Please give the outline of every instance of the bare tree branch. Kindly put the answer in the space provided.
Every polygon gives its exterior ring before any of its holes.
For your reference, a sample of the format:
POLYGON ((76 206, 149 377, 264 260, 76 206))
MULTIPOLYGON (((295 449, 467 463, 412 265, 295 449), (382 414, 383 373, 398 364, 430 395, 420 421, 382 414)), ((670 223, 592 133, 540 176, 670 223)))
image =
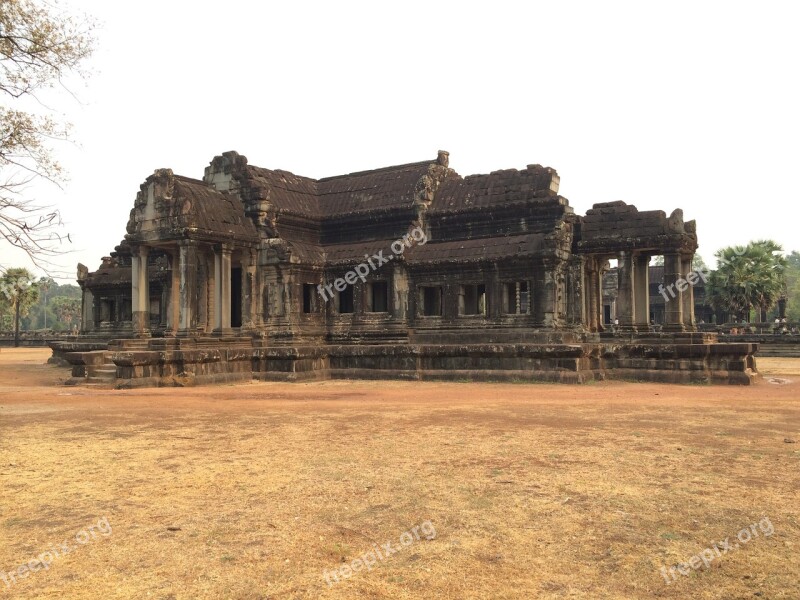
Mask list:
MULTIPOLYGON (((70 236, 59 233, 63 223, 58 209, 28 196, 30 184, 38 179, 43 179, 60 188, 66 180, 64 170, 55 158, 51 144, 70 140, 70 125, 55 121, 49 114, 35 114, 9 106, 0 106, 0 243, 6 243, 25 251, 36 266, 45 269, 53 264, 48 260, 63 253, 61 246, 70 236)), ((38 91, 58 86, 74 96, 64 83, 66 75, 89 76, 82 66, 94 50, 93 23, 87 18, 65 14, 55 5, 42 0, 0 0, 0 98, 4 97, 11 102, 31 98, 47 109, 38 96, 38 91)))

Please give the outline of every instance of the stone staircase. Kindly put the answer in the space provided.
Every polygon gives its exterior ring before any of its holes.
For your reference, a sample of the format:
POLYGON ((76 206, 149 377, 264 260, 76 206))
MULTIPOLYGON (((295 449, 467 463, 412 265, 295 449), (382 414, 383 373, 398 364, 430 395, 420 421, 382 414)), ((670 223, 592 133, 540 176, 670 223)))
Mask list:
POLYGON ((116 366, 111 359, 111 353, 103 351, 103 363, 97 364, 87 365, 86 372, 86 384, 114 385, 116 378, 116 366))
POLYGON ((116 366, 111 359, 112 353, 105 350, 94 350, 96 351, 66 353, 65 357, 72 367, 72 377, 67 381, 67 385, 81 385, 114 386, 116 378, 116 366))

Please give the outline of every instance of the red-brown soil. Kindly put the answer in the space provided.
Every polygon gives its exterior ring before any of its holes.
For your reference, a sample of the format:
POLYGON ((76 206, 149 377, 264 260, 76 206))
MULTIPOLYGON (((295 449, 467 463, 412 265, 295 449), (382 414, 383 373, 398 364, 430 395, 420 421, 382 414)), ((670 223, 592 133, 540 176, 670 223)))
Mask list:
POLYGON ((302 598, 800 598, 800 442, 800 400, 800 360, 758 360, 765 379, 750 387, 686 386, 607 382, 578 386, 556 385, 335 381, 297 384, 259 383, 213 387, 118 390, 64 387, 67 370, 44 365, 48 351, 2 349, 0 361, 0 598, 302 598), (756 527, 759 535, 668 584, 661 572, 728 538, 732 547, 741 529, 769 521, 772 535, 756 527), (389 541, 398 552, 329 586, 323 577, 389 541), (72 551, 13 580, 6 575, 65 541, 72 551), (400 535, 428 520, 437 535, 400 548, 400 535))

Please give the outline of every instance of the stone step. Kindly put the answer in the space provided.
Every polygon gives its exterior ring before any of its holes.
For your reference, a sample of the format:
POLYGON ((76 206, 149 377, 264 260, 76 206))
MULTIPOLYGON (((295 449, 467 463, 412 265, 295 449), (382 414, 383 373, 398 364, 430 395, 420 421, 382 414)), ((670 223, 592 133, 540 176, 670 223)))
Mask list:
POLYGON ((112 365, 110 368, 97 368, 91 370, 91 375, 95 376, 106 375, 112 377, 116 377, 116 367, 112 365))
POLYGON ((85 381, 85 385, 95 385, 100 386, 100 385, 108 387, 112 386, 114 382, 113 378, 88 377, 85 381))

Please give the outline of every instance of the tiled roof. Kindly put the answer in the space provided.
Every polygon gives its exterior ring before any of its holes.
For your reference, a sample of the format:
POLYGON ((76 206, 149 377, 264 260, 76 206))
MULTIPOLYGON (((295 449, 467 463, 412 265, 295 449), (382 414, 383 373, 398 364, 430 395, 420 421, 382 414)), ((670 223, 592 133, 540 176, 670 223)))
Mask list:
POLYGON ((453 210, 477 208, 558 195, 558 176, 555 170, 537 165, 531 165, 521 171, 512 169, 493 172, 487 175, 472 175, 465 178, 457 177, 449 177, 442 183, 435 196, 431 208, 431 212, 442 212, 453 210))
POLYGON ((281 170, 273 170, 248 165, 248 170, 252 183, 261 188, 265 195, 265 199, 277 208, 305 216, 315 216, 319 214, 319 201, 316 188, 316 180, 296 175, 290 172, 281 170))
POLYGON ((366 255, 371 258, 372 256, 382 252, 383 257, 387 258, 392 254, 391 245, 396 240, 390 239, 346 244, 327 245, 324 247, 326 260, 329 264, 356 262, 363 262, 367 261, 366 255))
POLYGON ((243 240, 257 240, 258 236, 255 226, 251 220, 245 216, 242 204, 236 196, 219 192, 200 181, 176 175, 173 200, 180 213, 176 216, 183 227, 196 228, 220 236, 243 240))
POLYGON ((531 256, 540 253, 544 246, 545 234, 525 234, 521 235, 441 242, 436 243, 432 241, 422 246, 416 246, 406 251, 405 258, 411 263, 462 262, 470 262, 486 260, 494 260, 519 256, 531 256))
POLYGON ((407 207, 413 203, 416 184, 428 170, 431 161, 415 163, 321 179, 316 183, 320 200, 320 211, 322 216, 333 216, 338 214, 394 207, 398 206, 407 207))
POLYGON ((314 180, 281 170, 273 170, 247 165, 251 183, 261 189, 265 200, 279 210, 313 218, 330 217, 357 212, 396 207, 410 206, 413 201, 416 184, 427 171, 432 161, 414 163, 314 180))
POLYGON ((124 283, 130 283, 131 279, 131 267, 103 265, 90 275, 93 286, 110 285, 124 283))

